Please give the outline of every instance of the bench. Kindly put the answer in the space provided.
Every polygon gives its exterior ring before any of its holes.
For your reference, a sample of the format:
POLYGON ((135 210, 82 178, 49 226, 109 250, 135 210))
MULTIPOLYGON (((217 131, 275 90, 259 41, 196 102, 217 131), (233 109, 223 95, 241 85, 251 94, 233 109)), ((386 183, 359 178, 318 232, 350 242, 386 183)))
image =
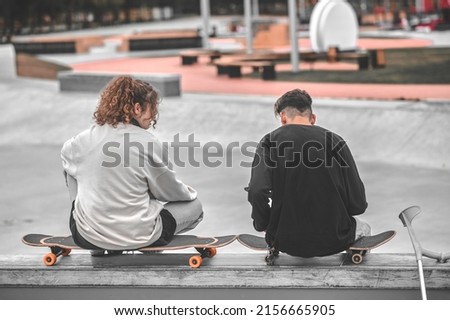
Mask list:
POLYGON ((376 49, 374 50, 369 50, 369 55, 372 67, 373 68, 383 68, 386 66, 385 53, 383 49, 376 49))
MULTIPOLYGON (((199 269, 191 269, 186 262, 192 254, 182 253, 145 255, 141 254, 130 254, 108 257, 92 257, 88 254, 73 253, 69 256, 61 259, 52 267, 45 266, 42 261, 42 254, 22 255, 0 255, 0 298, 4 300, 9 299, 110 299, 160 299, 165 296, 174 299, 186 299, 187 292, 190 299, 254 299, 271 300, 275 297, 280 300, 289 299, 307 300, 324 299, 383 299, 421 299, 421 294, 417 265, 414 254, 391 254, 371 253, 365 256, 364 261, 358 265, 352 264, 346 254, 304 259, 292 257, 282 254, 277 259, 274 266, 267 266, 264 260, 265 253, 237 254, 218 253, 213 259, 207 259, 199 269)), ((450 299, 450 263, 438 263, 434 260, 424 258, 423 266, 428 295, 429 299, 450 299)))
POLYGON ((222 56, 221 52, 217 50, 203 49, 198 49, 194 50, 185 50, 180 52, 181 64, 184 65, 190 65, 194 64, 198 62, 198 57, 201 56, 207 56, 210 58, 210 62, 212 62, 222 56))
POLYGON ((369 56, 368 52, 364 51, 360 51, 362 52, 338 52, 337 57, 338 61, 345 60, 352 60, 357 62, 358 66, 358 70, 368 70, 369 68, 369 56))
POLYGON ((352 60, 357 62, 358 66, 358 70, 368 70, 371 65, 373 69, 374 68, 381 68, 385 67, 385 61, 384 50, 380 49, 365 51, 366 50, 354 51, 339 51, 339 49, 335 47, 330 47, 327 52, 327 61, 332 63, 343 60, 352 60))
MULTIPOLYGON (((58 76, 60 91, 85 92, 91 92, 100 93, 108 82, 118 75, 113 73, 87 72, 81 72, 63 71, 58 73, 58 76)), ((146 81, 155 86, 161 95, 162 97, 175 96, 180 96, 181 94, 180 75, 176 74, 143 74, 132 74, 133 77, 146 81)))
POLYGON ((262 80, 271 80, 276 78, 275 65, 275 61, 263 60, 250 60, 220 59, 213 62, 216 66, 218 75, 222 75, 227 74, 231 78, 238 78, 242 77, 241 68, 244 67, 252 67, 254 72, 260 72, 262 80))

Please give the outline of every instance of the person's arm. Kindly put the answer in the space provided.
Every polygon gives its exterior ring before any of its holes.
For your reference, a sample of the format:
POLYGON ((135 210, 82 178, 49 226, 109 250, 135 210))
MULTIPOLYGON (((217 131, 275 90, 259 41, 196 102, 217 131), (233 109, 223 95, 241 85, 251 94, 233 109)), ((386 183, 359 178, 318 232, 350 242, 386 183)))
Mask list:
POLYGON ((347 193, 347 210, 350 215, 359 215, 365 212, 367 208, 368 204, 366 199, 365 188, 363 183, 359 175, 356 164, 349 148, 346 143, 342 150, 342 154, 348 166, 343 169, 344 175, 345 185, 347 193))
POLYGON ((61 155, 63 170, 64 175, 67 188, 68 188, 70 200, 71 202, 75 200, 77 193, 77 181, 75 177, 77 170, 75 163, 76 163, 74 155, 75 153, 74 148, 75 150, 74 142, 75 144, 75 137, 74 137, 64 143, 61 151, 61 155))
POLYGON ((153 148, 151 153, 148 155, 149 159, 148 164, 147 178, 149 193, 157 200, 165 202, 184 201, 189 201, 197 198, 197 191, 191 187, 185 184, 181 181, 177 179, 175 171, 173 170, 173 166, 168 157, 169 152, 166 146, 162 145, 159 141, 152 136, 152 144, 153 148))
POLYGON ((265 136, 258 145, 256 150, 251 173, 251 178, 247 189, 248 193, 248 200, 252 207, 251 217, 252 217, 255 230, 260 231, 266 231, 270 218, 270 202, 272 185, 271 170, 269 165, 270 163, 270 150, 268 142, 268 136, 265 136))
POLYGON ((61 150, 61 154, 62 164, 64 171, 64 172, 73 177, 76 178, 77 169, 75 161, 75 141, 76 137, 73 137, 65 142, 61 150))
POLYGON ((197 191, 191 187, 185 184, 176 178, 174 171, 167 168, 165 172, 159 175, 154 181, 153 183, 151 178, 149 181, 149 189, 154 197, 158 200, 166 202, 181 201, 188 201, 193 200, 197 198, 197 191))

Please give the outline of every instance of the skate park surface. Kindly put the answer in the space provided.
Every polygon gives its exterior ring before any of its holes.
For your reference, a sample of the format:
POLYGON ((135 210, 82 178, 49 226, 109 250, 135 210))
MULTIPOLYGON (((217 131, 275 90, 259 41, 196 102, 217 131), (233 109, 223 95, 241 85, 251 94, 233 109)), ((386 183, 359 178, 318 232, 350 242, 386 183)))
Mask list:
MULTIPOLYGON (((280 125, 273 113, 273 103, 284 91, 297 87, 310 91, 313 97, 313 108, 318 117, 317 124, 336 132, 346 139, 355 157, 361 177, 365 184, 369 207, 362 217, 371 224, 373 234, 390 229, 397 231, 397 236, 387 244, 375 249, 365 265, 342 267, 340 255, 316 259, 297 259, 281 255, 279 267, 272 268, 264 265, 263 254, 257 254, 237 243, 219 249, 219 255, 195 273, 184 265, 179 258, 147 257, 137 254, 96 261, 82 250, 49 269, 40 263, 47 249, 26 247, 20 240, 25 233, 68 234, 69 199, 64 182, 59 153, 63 142, 90 126, 99 94, 60 92, 56 81, 17 78, 0 80, 0 103, 4 115, 0 119, 0 161, 2 180, 0 187, 0 260, 3 264, 0 297, 8 299, 115 299, 186 299, 187 290, 189 299, 234 298, 272 299, 274 295, 282 299, 302 298, 311 299, 416 299, 420 297, 413 251, 407 232, 398 218, 400 211, 411 205, 420 205, 423 211, 414 221, 413 226, 420 241, 426 249, 448 252, 450 247, 448 209, 450 205, 450 151, 447 145, 450 137, 450 95, 449 85, 427 86, 367 86, 338 84, 284 83, 245 78, 240 80, 218 79, 212 69, 206 72, 204 60, 197 66, 181 70, 178 58, 158 52, 153 59, 140 60, 147 52, 134 55, 59 55, 51 58, 82 70, 90 68, 130 73, 141 67, 147 72, 179 71, 182 75, 182 97, 163 98, 160 108, 160 117, 154 133, 162 142, 187 141, 191 135, 201 145, 194 149, 190 164, 188 154, 181 153, 186 166, 174 166, 179 178, 198 190, 205 212, 205 219, 191 234, 206 236, 245 233, 257 234, 253 229, 245 191, 250 175, 251 147, 264 135, 280 125), (225 153, 217 155, 211 145, 220 146, 225 153), (206 166, 206 161, 221 161, 217 167, 206 166), (208 152, 217 156, 207 158, 208 152), (200 166, 191 165, 195 160, 200 166)), ((448 299, 448 266, 426 258, 427 285, 434 290, 431 298, 448 299)), ((407 34, 409 42, 395 41, 404 45, 448 45, 448 34, 407 34)))
MULTIPOLYGON (((192 233, 205 236, 246 233, 254 233, 249 208, 243 188, 248 184, 250 168, 240 165, 251 161, 251 156, 240 148, 247 142, 258 142, 263 135, 280 125, 271 110, 276 98, 287 90, 297 87, 308 90, 312 94, 314 110, 318 117, 318 124, 343 136, 348 142, 357 162, 361 177, 365 184, 369 207, 363 218, 371 224, 373 234, 390 229, 397 230, 397 237, 374 252, 412 253, 412 247, 408 235, 398 218, 400 211, 411 205, 421 205, 423 213, 416 218, 413 225, 423 246, 434 251, 450 251, 448 208, 450 204, 450 148, 446 145, 450 138, 450 85, 383 86, 334 84, 282 83, 252 79, 217 79, 213 69, 206 72, 202 64, 182 70, 182 97, 163 98, 157 129, 153 133, 162 141, 172 142, 176 134, 185 142, 191 133, 202 146, 195 149, 194 159, 201 163, 198 169, 188 163, 185 167, 175 167, 180 179, 196 188, 204 205, 205 219, 192 233), (232 157, 218 157, 210 160, 222 160, 222 164, 212 169, 201 162, 207 151, 203 147, 209 142, 218 142, 224 149, 237 142, 240 147, 232 148, 232 157)), ((22 254, 35 253, 40 250, 24 246, 20 241, 23 234, 29 233, 68 234, 69 199, 65 188, 59 152, 63 142, 89 126, 98 100, 98 94, 59 92, 57 81, 18 79, 0 80, 0 100, 3 116, 0 120, 0 140, 2 180, 0 187, 0 254, 22 254)), ((61 55, 51 58, 71 65, 76 70, 106 70, 130 74, 140 68, 148 71, 139 54, 137 56, 61 55)), ((448 45, 448 33, 417 34, 401 33, 406 39, 377 43, 385 46, 402 44, 406 46, 448 45)), ((157 72, 180 70, 178 57, 156 57, 151 67, 157 72)), ((191 27, 197 23, 190 20, 181 20, 163 24, 167 28, 191 27)), ((221 249, 226 252, 248 252, 237 243, 221 249)), ((365 46, 373 45, 380 39, 366 40, 365 46)), ((128 26, 126 31, 134 30, 137 26, 128 26)), ((391 37, 398 37, 398 32, 392 32, 391 37)), ((220 31, 222 21, 217 21, 220 31)))
MULTIPOLYGON (((411 253, 412 249, 407 233, 397 216, 407 206, 420 205, 424 212, 414 220, 414 228, 424 247, 436 251, 447 251, 450 246, 448 210, 450 203, 450 149, 445 147, 449 138, 450 111, 447 101, 409 101, 353 100, 314 98, 314 110, 318 118, 317 124, 338 133, 347 140, 357 162, 361 177, 365 184, 369 207, 363 218, 371 224, 374 233, 392 229, 398 231, 395 239, 375 251, 380 252, 411 253)), ((35 253, 41 249, 26 247, 19 241, 25 233, 68 234, 69 201, 63 179, 59 152, 63 142, 89 126, 99 95, 84 93, 60 93, 55 81, 17 79, 0 83, 1 101, 3 116, 0 121, 0 139, 2 178, 0 197, 1 213, 0 254, 18 254, 35 253)), ((180 154, 186 165, 175 167, 180 179, 197 189, 204 206, 205 220, 191 233, 204 236, 246 233, 254 233, 245 191, 250 176, 251 148, 244 149, 246 143, 257 143, 262 136, 279 125, 271 110, 276 96, 233 95, 184 93, 181 97, 164 98, 160 107, 160 118, 154 133, 161 141, 174 142, 178 133, 179 141, 187 142, 191 134, 200 145, 194 151, 191 164, 185 151, 180 154), (209 159, 210 162, 221 161, 217 167, 208 167, 203 159, 207 152, 214 153, 215 149, 206 149, 205 144, 219 143, 223 148, 223 154, 209 159)), ((220 249, 226 252, 248 252, 237 243, 220 249)))

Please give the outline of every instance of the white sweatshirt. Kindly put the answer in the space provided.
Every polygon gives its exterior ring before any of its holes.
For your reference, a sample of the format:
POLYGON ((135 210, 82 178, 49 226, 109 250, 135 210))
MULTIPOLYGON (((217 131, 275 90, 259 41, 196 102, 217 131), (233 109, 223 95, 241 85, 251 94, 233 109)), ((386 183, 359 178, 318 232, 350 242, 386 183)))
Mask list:
POLYGON ((65 142, 61 152, 64 170, 78 181, 77 196, 75 200, 74 215, 78 231, 86 240, 99 247, 111 250, 135 249, 149 245, 158 240, 162 231, 161 219, 159 214, 163 207, 161 202, 188 201, 197 198, 197 192, 177 179, 171 165, 167 159, 167 152, 153 134, 137 126, 130 124, 120 124, 115 128, 109 125, 96 125, 65 142))

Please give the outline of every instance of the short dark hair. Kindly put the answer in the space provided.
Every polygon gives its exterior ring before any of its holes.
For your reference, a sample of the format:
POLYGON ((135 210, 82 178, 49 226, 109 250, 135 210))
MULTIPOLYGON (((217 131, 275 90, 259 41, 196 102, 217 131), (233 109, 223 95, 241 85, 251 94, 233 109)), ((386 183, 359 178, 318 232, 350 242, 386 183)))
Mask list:
POLYGON ((296 109, 301 113, 308 112, 312 113, 312 100, 309 94, 305 90, 297 89, 289 91, 282 95, 275 103, 274 108, 274 112, 276 116, 284 109, 288 107, 296 109))

